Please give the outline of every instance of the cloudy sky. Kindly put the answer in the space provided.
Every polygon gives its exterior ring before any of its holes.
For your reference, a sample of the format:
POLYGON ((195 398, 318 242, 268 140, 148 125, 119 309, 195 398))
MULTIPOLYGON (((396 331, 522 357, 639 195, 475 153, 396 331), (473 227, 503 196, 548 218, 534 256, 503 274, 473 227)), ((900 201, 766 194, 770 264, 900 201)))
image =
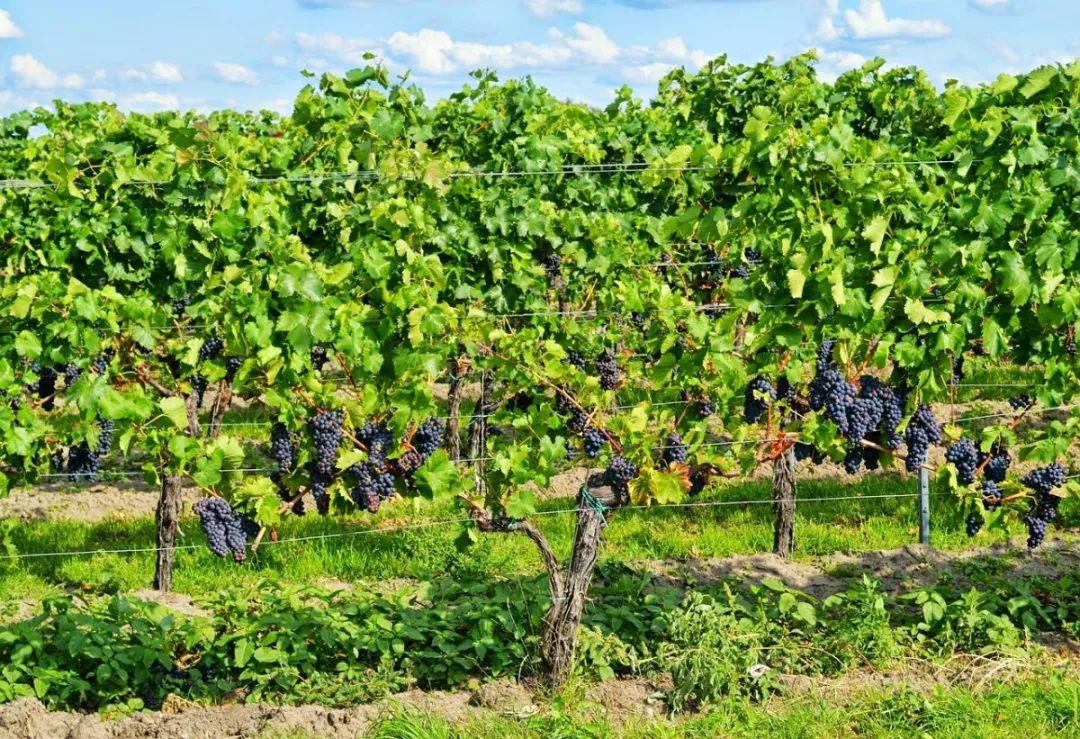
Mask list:
POLYGON ((406 71, 434 97, 459 88, 472 68, 493 67, 505 77, 531 75, 560 96, 600 104, 609 99, 612 90, 626 83, 648 97, 659 77, 674 66, 695 67, 719 53, 739 62, 757 62, 770 55, 783 59, 812 47, 820 50, 820 72, 829 78, 878 54, 897 64, 918 64, 939 84, 952 77, 968 83, 1080 56, 1080 0, 149 0, 0 0, 0 114, 53 100, 112 100, 125 109, 193 108, 203 110, 219 107, 289 109, 292 96, 305 83, 298 70, 342 71, 361 64, 364 51, 376 52, 397 74, 406 71))

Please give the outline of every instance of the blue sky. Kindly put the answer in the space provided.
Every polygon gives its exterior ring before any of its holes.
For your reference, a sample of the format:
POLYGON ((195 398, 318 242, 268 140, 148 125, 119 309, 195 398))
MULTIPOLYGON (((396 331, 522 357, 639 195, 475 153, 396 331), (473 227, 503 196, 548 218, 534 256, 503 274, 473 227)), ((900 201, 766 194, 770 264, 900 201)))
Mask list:
POLYGON ((149 0, 0 0, 0 113, 60 99, 114 101, 124 109, 190 108, 204 110, 223 107, 289 110, 292 97, 305 82, 298 70, 342 71, 361 64, 364 51, 375 51, 396 73, 407 71, 435 98, 461 87, 471 69, 492 66, 504 77, 530 75, 560 96, 602 105, 619 85, 628 84, 647 97, 662 74, 677 64, 694 68, 719 53, 739 62, 757 62, 769 55, 782 59, 810 48, 820 49, 820 72, 829 78, 878 54, 896 64, 916 64, 927 70, 936 84, 952 77, 970 83, 1080 56, 1080 0, 149 0))

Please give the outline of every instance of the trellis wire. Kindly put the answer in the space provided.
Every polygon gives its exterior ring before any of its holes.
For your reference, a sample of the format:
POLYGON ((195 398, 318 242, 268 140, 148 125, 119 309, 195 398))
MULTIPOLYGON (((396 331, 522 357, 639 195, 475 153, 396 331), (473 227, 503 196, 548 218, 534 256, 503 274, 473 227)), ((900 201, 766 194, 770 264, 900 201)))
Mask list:
MULTIPOLYGON (((365 529, 359 531, 330 533, 263 541, 260 546, 277 545, 300 542, 348 538, 378 534, 390 534, 407 530, 453 525, 474 522, 473 517, 460 517, 452 519, 408 524, 393 527, 365 529)), ((758 505, 765 504, 772 505, 777 501, 765 499, 706 501, 683 503, 647 505, 631 505, 620 507, 619 511, 633 511, 758 505)), ((10 560, 70 556, 81 556, 105 554, 122 554, 153 553, 161 551, 162 547, 85 550, 10 554, 0 556, 0 560, 10 560)), ((811 503, 860 500, 892 499, 918 497, 917 493, 841 496, 794 499, 798 503, 811 503)), ((531 516, 547 516, 564 515, 581 512, 582 508, 576 507, 536 512, 531 516)), ((174 550, 190 550, 205 548, 201 543, 170 547, 174 550)))
MULTIPOLYGON (((559 169, 536 170, 476 170, 451 172, 444 175, 449 179, 482 179, 519 178, 549 176, 584 176, 588 175, 715 171, 724 169, 724 165, 691 165, 673 166, 641 161, 621 163, 583 164, 565 165, 559 169)), ((245 175, 249 182, 264 184, 281 183, 312 183, 326 181, 336 182, 392 180, 419 181, 421 176, 402 176, 386 177, 377 170, 359 170, 355 172, 332 172, 271 176, 245 175)), ((955 164, 959 160, 929 159, 856 162, 846 161, 842 165, 849 168, 867 166, 871 167, 946 164, 955 164)), ((38 180, 12 178, 0 180, 0 188, 11 189, 58 189, 55 184, 38 180)), ((127 186, 162 186, 172 184, 177 180, 160 180, 130 179, 115 184, 127 186)))

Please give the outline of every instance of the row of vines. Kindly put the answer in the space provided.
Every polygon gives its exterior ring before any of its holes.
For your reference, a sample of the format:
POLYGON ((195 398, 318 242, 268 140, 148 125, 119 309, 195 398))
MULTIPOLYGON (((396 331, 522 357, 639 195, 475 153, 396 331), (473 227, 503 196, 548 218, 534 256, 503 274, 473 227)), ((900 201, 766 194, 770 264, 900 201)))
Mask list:
POLYGON ((1068 484, 1065 457, 1080 428, 1080 415, 1063 415, 1017 443, 1017 422, 1031 407, 1067 404, 1078 381, 1074 330, 1080 318, 1077 222, 1080 190, 1080 63, 938 92, 918 69, 870 63, 827 84, 816 77, 812 56, 748 67, 717 59, 697 73, 671 72, 647 104, 621 89, 604 110, 559 101, 529 80, 500 83, 487 71, 445 100, 429 104, 420 89, 373 66, 322 79, 299 92, 293 113, 124 114, 108 104, 65 104, 0 118, 0 490, 61 476, 92 480, 106 454, 128 460, 161 488, 158 586, 168 588, 181 479, 190 479, 208 494, 196 507, 214 551, 240 559, 286 516, 374 511, 389 496, 459 500, 483 531, 520 532, 534 540, 548 570, 555 604, 545 623, 544 656, 555 682, 565 679, 605 517, 622 505, 679 502, 723 476, 745 475, 765 463, 792 486, 796 459, 835 459, 852 472, 885 466, 927 467, 931 445, 950 445, 938 477, 970 508, 972 529, 1026 517, 1032 544, 1039 542, 1068 484), (971 352, 1036 368, 1039 392, 1010 419, 968 439, 936 419, 932 404, 947 399, 956 368, 971 352), (541 532, 528 522, 537 487, 571 464, 596 470, 579 495, 578 528, 570 561, 562 568, 541 532), (236 404, 258 403, 274 417, 260 444, 235 435, 221 419, 236 404), (1019 456, 1042 465, 1022 479, 1008 469, 1019 456), (318 511, 303 510, 309 492, 318 511))

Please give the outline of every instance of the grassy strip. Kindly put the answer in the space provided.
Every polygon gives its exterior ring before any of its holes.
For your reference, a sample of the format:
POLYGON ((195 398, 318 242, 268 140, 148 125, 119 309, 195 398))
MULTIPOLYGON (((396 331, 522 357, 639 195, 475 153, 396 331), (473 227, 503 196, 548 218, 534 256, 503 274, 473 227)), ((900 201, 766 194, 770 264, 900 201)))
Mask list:
MULTIPOLYGON (((288 520, 278 533, 281 539, 330 535, 337 537, 265 546, 244 565, 217 559, 204 547, 205 539, 194 518, 185 519, 183 543, 198 547, 179 551, 175 585, 177 591, 195 595, 234 586, 251 586, 264 579, 303 584, 331 579, 354 583, 403 578, 428 579, 444 574, 481 577, 538 572, 540 565, 534 549, 523 537, 504 535, 481 536, 479 542, 463 552, 456 544, 464 524, 370 533, 371 528, 407 526, 463 517, 460 509, 447 505, 414 510, 408 501, 385 506, 374 518, 365 514, 350 521, 330 520, 312 516, 288 520)), ((626 562, 727 556, 767 552, 771 547, 773 515, 768 503, 709 507, 633 510, 616 512, 605 532, 604 559, 626 562)), ((799 507, 797 528, 798 558, 805 559, 836 552, 854 553, 901 547, 917 541, 915 498, 876 499, 808 502, 799 507)), ((153 556, 150 552, 50 557, 0 561, 0 600, 37 599, 70 588, 95 592, 124 592, 146 587, 152 578, 153 556)), ((126 520, 94 524, 55 520, 28 523, 14 528, 7 536, 21 554, 84 550, 146 548, 155 542, 152 520, 126 520)), ((810 498, 887 495, 914 492, 914 480, 886 475, 847 482, 805 481, 800 484, 799 497, 810 498)), ((953 551, 973 546, 964 532, 963 515, 943 496, 933 502, 933 543, 938 549, 953 551)), ((771 491, 768 482, 739 482, 702 497, 702 502, 768 501, 771 491)), ((567 555, 573 534, 574 515, 540 515, 535 518, 561 556, 567 555)), ((1072 500, 1062 506, 1061 526, 1075 525, 1078 517, 1072 500)), ((565 499, 543 502, 540 511, 560 511, 572 504, 565 499)), ((1002 539, 986 532, 974 541, 981 545, 1002 539)))

